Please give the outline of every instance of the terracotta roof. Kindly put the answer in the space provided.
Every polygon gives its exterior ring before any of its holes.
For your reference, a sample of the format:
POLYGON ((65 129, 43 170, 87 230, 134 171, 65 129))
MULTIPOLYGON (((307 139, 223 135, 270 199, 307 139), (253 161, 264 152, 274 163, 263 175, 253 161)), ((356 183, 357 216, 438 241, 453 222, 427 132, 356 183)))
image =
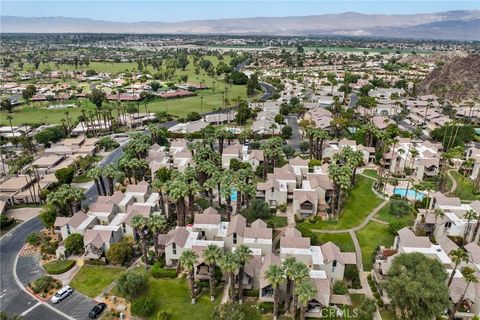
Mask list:
POLYGON ((405 227, 398 231, 398 235, 400 239, 401 245, 405 247, 420 248, 428 248, 432 245, 428 237, 424 236, 416 236, 414 232, 409 228, 405 227))
POLYGON ((216 210, 216 209, 212 207, 210 207, 206 208, 203 212, 203 214, 218 214, 218 210, 216 210))
POLYGON ((85 246, 89 244, 97 248, 101 248, 104 244, 110 241, 112 235, 112 231, 108 230, 103 230, 87 229, 85 230, 84 239, 84 244, 85 246))
POLYGON ((324 306, 328 306, 330 301, 330 280, 328 279, 311 278, 310 280, 315 287, 316 287, 317 291, 315 298, 315 300, 324 306))
POLYGON ((228 225, 226 236, 228 236, 234 233, 238 235, 243 236, 244 230, 246 226, 246 220, 242 215, 238 214, 232 217, 231 220, 228 225))
POLYGON ((455 197, 448 197, 443 194, 442 193, 437 191, 433 195, 436 201, 437 205, 442 206, 461 206, 461 202, 459 198, 455 197))
POLYGON ((459 277, 455 276, 449 288, 449 293, 450 297, 454 303, 460 302, 459 301, 465 291, 466 288, 467 290, 464 299, 468 299, 473 302, 475 301, 476 297, 475 288, 475 284, 470 284, 467 289, 467 283, 463 277, 459 277))
POLYGON ((148 191, 149 186, 148 182, 144 181, 141 181, 141 182, 135 185, 131 184, 127 185, 126 190, 126 192, 137 193, 147 193, 148 191))
POLYGON ((280 247, 287 248, 308 249, 310 248, 310 238, 304 237, 298 237, 282 236, 280 242, 280 247))
POLYGON ((269 284, 268 280, 266 280, 265 275, 266 269, 267 271, 271 264, 272 265, 281 265, 281 259, 273 253, 269 253, 263 257, 263 263, 261 264, 260 273, 260 288, 264 288, 268 286, 269 284))
POLYGON ((465 250, 467 250, 469 253, 471 261, 476 264, 480 264, 480 246, 474 242, 472 242, 464 246, 465 250))
POLYGON ((272 229, 270 228, 257 227, 257 228, 246 227, 244 230, 244 238, 261 239, 272 239, 272 229))
POLYGON ((262 220, 260 219, 255 220, 252 224, 251 222, 251 227, 254 228, 265 228, 267 227, 267 223, 266 223, 262 220))
POLYGON ((293 197, 295 201, 296 200, 301 204, 308 201, 312 204, 316 204, 318 201, 318 195, 316 191, 315 190, 311 190, 295 189, 293 193, 293 197))
POLYGON ((139 214, 144 216, 148 216, 152 211, 152 207, 147 205, 143 205, 135 203, 133 204, 127 208, 127 214, 133 213, 137 215, 139 214))
POLYGON ((308 166, 308 160, 305 160, 297 156, 297 157, 294 158, 289 160, 289 164, 292 166, 308 166))
POLYGON ((87 215, 82 211, 78 211, 69 219, 68 224, 73 227, 76 228, 81 225, 84 220, 87 219, 87 215))
POLYGON ((296 229, 292 227, 287 227, 287 228, 284 235, 287 237, 302 237, 301 232, 296 229))
POLYGON ((91 204, 91 205, 89 209, 90 212, 101 212, 110 213, 114 211, 114 206, 116 206, 112 203, 99 203, 98 202, 91 204))
POLYGON ((206 224, 217 225, 221 220, 221 216, 218 214, 207 214, 203 213, 205 214, 196 214, 194 218, 194 223, 197 224, 206 224))
POLYGON ((62 227, 67 224, 70 219, 71 218, 65 217, 59 217, 57 216, 54 223, 54 227, 62 227))

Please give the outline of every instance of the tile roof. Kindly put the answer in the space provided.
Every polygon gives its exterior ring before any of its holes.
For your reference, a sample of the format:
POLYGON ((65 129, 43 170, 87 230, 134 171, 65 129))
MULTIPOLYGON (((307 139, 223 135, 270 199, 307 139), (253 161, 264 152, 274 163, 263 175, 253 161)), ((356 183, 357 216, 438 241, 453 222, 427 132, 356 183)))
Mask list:
POLYGON ((246 227, 246 220, 242 215, 238 214, 232 217, 230 222, 228 226, 226 236, 230 236, 231 234, 235 233, 238 235, 243 236, 245 227, 246 227))

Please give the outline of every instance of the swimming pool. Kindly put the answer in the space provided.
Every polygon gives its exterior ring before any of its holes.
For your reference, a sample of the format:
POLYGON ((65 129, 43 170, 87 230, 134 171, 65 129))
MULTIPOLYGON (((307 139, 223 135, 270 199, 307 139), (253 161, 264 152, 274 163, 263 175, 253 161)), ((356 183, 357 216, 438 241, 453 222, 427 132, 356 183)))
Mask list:
POLYGON ((417 200, 422 201, 424 197, 424 194, 420 192, 416 192, 415 190, 409 189, 408 190, 403 188, 395 188, 394 190, 394 194, 397 194, 403 197, 406 197, 411 199, 414 198, 417 200))

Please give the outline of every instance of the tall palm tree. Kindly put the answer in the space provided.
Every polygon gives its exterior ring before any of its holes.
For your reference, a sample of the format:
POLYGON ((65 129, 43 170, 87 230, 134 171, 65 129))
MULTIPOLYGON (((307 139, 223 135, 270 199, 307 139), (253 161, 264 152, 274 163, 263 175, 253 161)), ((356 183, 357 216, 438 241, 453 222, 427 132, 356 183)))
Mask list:
POLYGON ((449 254, 455 264, 449 279, 448 283, 448 287, 450 287, 459 264, 463 262, 467 262, 469 261, 469 257, 468 253, 461 248, 458 248, 458 249, 450 251, 450 253, 449 254))
POLYGON ((280 295, 280 290, 279 286, 285 281, 284 274, 284 270, 285 269, 280 266, 272 264, 265 272, 265 276, 267 280, 273 288, 274 290, 274 300, 273 319, 276 320, 278 315, 278 310, 280 295))
POLYGON ((252 251, 248 246, 242 244, 237 247, 236 248, 234 252, 236 258, 239 265, 238 282, 238 296, 240 303, 242 303, 243 295, 243 282, 245 265, 253 258, 252 251))
POLYGON ((292 280, 292 286, 293 298, 291 306, 291 314, 295 314, 297 307, 297 293, 295 287, 300 283, 309 277, 309 270, 307 266, 302 262, 300 261, 296 261, 291 267, 291 271, 290 276, 292 280))
POLYGON ((308 304, 308 302, 314 298, 315 298, 316 294, 317 294, 317 290, 312 284, 309 280, 305 279, 299 283, 295 289, 296 294, 298 295, 298 299, 300 304, 300 320, 304 320, 305 318, 306 308, 308 304))
POLYGON ((159 204, 160 210, 163 214, 165 211, 165 204, 164 199, 163 190, 168 181, 170 180, 171 176, 171 170, 170 170, 166 168, 161 168, 157 171, 156 175, 156 179, 153 180, 152 185, 153 189, 159 193, 159 204))
POLYGON ((465 289, 462 294, 458 302, 454 305, 450 315, 449 319, 453 320, 455 317, 456 312, 457 312, 462 304, 463 301, 471 283, 478 283, 478 279, 476 276, 476 271, 469 267, 465 267, 462 271, 462 274, 464 279, 467 283, 465 289))
POLYGON ((297 263, 297 261, 295 257, 287 257, 283 262, 283 266, 287 283, 286 291, 285 306, 285 310, 289 310, 290 309, 290 305, 293 294, 292 286, 293 284, 293 277, 295 270, 295 263, 297 263))
POLYGON ((14 135, 13 136, 14 132, 14 131, 12 123, 13 117, 11 115, 7 115, 6 119, 9 121, 10 126, 12 134, 13 137, 14 135))
POLYGON ((215 277, 215 270, 216 266, 223 254, 222 250, 216 245, 211 244, 206 247, 203 253, 203 257, 205 262, 208 266, 209 270, 209 277, 210 293, 210 297, 211 301, 215 301, 215 286, 216 282, 215 277))
POLYGON ((153 241, 154 245, 155 257, 157 261, 160 257, 159 249, 158 240, 159 235, 166 231, 167 225, 167 223, 164 217, 160 215, 156 214, 148 218, 148 226, 151 231, 154 238, 153 241))
POLYGON ((147 270, 148 266, 147 247, 147 241, 149 233, 149 224, 147 218, 141 215, 134 215, 136 216, 132 217, 131 223, 134 229, 135 233, 140 239, 142 250, 142 254, 143 256, 145 269, 147 270))
POLYGON ((104 167, 101 171, 103 176, 105 176, 107 180, 108 184, 108 191, 109 195, 113 195, 114 191, 114 179, 118 179, 120 175, 120 173, 116 165, 114 164, 108 164, 108 165, 104 167))
POLYGON ((183 176, 183 174, 179 173, 167 184, 168 195, 172 200, 176 201, 177 221, 178 226, 185 226, 185 214, 186 210, 185 201, 185 197, 188 196, 188 187, 183 176))
POLYGON ((197 262, 197 258, 198 258, 197 254, 191 250, 188 249, 184 251, 183 252, 180 258, 180 263, 182 267, 183 268, 188 270, 189 274, 189 283, 191 295, 191 303, 195 305, 195 291, 194 270, 195 266, 197 262))
POLYGON ((477 235, 480 227, 480 215, 477 215, 477 220, 475 226, 474 232, 472 238, 471 242, 475 241, 477 235))
POLYGON ((464 232, 464 236, 463 241, 465 245, 467 242, 467 238, 471 230, 471 227, 470 222, 475 219, 478 219, 478 214, 473 210, 470 210, 466 211, 463 218, 467 220, 467 224, 466 224, 464 232))
POLYGON ((90 179, 94 180, 95 186, 96 184, 97 191, 99 195, 107 195, 106 189, 102 177, 102 169, 98 167, 92 167, 87 173, 87 177, 90 179))
POLYGON ((219 265, 222 271, 223 272, 227 274, 229 281, 228 280, 229 290, 229 295, 231 300, 234 300, 235 292, 235 273, 238 269, 239 265, 236 257, 234 253, 230 252, 227 252, 219 261, 219 265))

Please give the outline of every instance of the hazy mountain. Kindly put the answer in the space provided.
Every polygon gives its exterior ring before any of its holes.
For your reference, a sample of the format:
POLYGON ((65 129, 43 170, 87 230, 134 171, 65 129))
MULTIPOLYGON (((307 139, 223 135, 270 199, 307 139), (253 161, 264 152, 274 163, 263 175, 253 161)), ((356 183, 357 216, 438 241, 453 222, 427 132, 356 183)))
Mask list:
POLYGON ((299 17, 268 17, 210 20, 200 20, 170 23, 158 22, 136 22, 130 23, 105 21, 79 18, 55 17, 27 17, 1 16, 1 32, 6 33, 149 33, 184 34, 279 35, 331 35, 422 38, 441 39, 480 40, 480 10, 454 11, 436 13, 408 15, 386 15, 378 14, 370 15, 350 12, 338 14, 329 14, 299 17))

